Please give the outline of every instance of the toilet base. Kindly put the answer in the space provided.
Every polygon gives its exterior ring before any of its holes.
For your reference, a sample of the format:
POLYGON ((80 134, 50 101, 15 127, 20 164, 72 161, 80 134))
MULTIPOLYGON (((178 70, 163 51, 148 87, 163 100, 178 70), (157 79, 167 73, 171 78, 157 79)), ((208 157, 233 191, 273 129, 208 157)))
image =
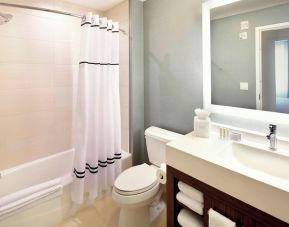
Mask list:
POLYGON ((136 195, 132 196, 125 196, 118 194, 113 188, 112 195, 113 199, 115 200, 120 207, 120 215, 118 225, 118 227, 149 227, 151 222, 152 221, 157 218, 157 217, 161 212, 165 206, 164 202, 160 199, 165 186, 157 184, 154 188, 141 194, 136 195))
POLYGON ((165 202, 162 200, 158 201, 156 201, 151 204, 149 208, 149 215, 150 223, 154 222, 160 215, 165 208, 166 206, 165 202))
POLYGON ((166 206, 164 201, 160 200, 159 202, 155 201, 147 206, 144 206, 136 208, 122 208, 121 207, 119 220, 118 227, 137 227, 135 226, 142 227, 149 227, 152 222, 156 220, 157 216, 158 218, 159 216, 166 206))
POLYGON ((149 206, 141 206, 143 207, 133 208, 121 208, 120 213, 119 221, 118 223, 118 227, 137 227, 135 226, 142 227, 149 227, 150 225, 149 210, 149 206))

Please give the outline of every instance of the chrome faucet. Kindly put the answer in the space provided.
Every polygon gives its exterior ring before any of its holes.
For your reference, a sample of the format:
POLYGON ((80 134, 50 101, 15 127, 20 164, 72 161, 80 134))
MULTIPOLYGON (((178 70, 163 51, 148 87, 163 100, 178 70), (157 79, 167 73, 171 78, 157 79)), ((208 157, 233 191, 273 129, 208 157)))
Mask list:
POLYGON ((272 124, 269 125, 269 130, 270 130, 268 135, 266 137, 270 142, 269 148, 272 150, 276 150, 277 148, 277 139, 276 134, 277 126, 272 124))

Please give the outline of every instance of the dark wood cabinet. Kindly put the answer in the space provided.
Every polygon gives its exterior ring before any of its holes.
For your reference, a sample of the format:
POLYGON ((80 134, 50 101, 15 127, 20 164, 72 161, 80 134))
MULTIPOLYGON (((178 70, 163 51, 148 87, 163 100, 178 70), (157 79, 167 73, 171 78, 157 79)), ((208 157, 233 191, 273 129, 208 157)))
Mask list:
POLYGON ((208 185, 169 166, 167 166, 167 227, 176 227, 180 226, 177 220, 177 216, 181 209, 186 207, 180 203, 176 199, 176 195, 179 191, 177 184, 181 181, 191 186, 200 191, 204 193, 204 214, 202 217, 204 223, 204 227, 208 227, 208 210, 211 208, 235 222, 236 222, 238 227, 289 227, 289 224, 282 221, 231 196, 208 185))

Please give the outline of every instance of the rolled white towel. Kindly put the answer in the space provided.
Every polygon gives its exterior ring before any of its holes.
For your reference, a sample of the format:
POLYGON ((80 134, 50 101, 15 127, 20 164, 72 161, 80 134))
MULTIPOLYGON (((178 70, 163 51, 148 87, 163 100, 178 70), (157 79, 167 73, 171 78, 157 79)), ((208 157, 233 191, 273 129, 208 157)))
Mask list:
POLYGON ((1 198, 0 201, 0 208, 7 205, 26 197, 38 192, 43 191, 47 189, 51 188, 57 185, 60 185, 61 181, 61 179, 60 178, 56 178, 56 179, 49 181, 36 185, 30 187, 10 194, 1 198))
POLYGON ((208 212, 209 216, 209 227, 236 227, 236 223, 232 221, 226 217, 220 214, 212 209, 211 208, 208 212))
POLYGON ((203 209, 204 205, 201 203, 197 201, 192 199, 186 195, 182 192, 178 192, 176 196, 176 198, 179 202, 183 204, 195 212, 201 215, 203 215, 203 209))
POLYGON ((178 215, 177 218, 179 224, 183 227, 203 227, 204 225, 204 224, 201 217, 196 214, 194 214, 185 209, 182 209, 178 215))
POLYGON ((204 203, 204 198, 203 193, 196 189, 188 185, 181 181, 178 182, 178 187, 180 191, 184 193, 184 194, 197 201, 201 203, 204 203))
POLYGON ((159 183, 164 184, 166 184, 167 179, 166 178, 166 165, 165 163, 161 163, 161 164, 160 168, 157 169, 156 174, 157 178, 159 183))

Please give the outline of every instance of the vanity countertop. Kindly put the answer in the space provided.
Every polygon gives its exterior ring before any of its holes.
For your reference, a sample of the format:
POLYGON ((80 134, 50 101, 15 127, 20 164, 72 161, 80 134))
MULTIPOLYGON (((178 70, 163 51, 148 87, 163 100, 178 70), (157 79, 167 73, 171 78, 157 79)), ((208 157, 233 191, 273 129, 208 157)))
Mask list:
MULTIPOLYGON (((175 140, 167 144, 166 153, 166 163, 171 166, 201 181, 238 199, 278 218, 289 223, 289 179, 275 177, 264 172, 252 170, 241 166, 222 158, 220 152, 232 145, 232 141, 219 139, 217 134, 211 134, 210 138, 203 138, 195 137, 192 132, 175 140)), ((272 166, 274 164, 272 159, 272 166)))

